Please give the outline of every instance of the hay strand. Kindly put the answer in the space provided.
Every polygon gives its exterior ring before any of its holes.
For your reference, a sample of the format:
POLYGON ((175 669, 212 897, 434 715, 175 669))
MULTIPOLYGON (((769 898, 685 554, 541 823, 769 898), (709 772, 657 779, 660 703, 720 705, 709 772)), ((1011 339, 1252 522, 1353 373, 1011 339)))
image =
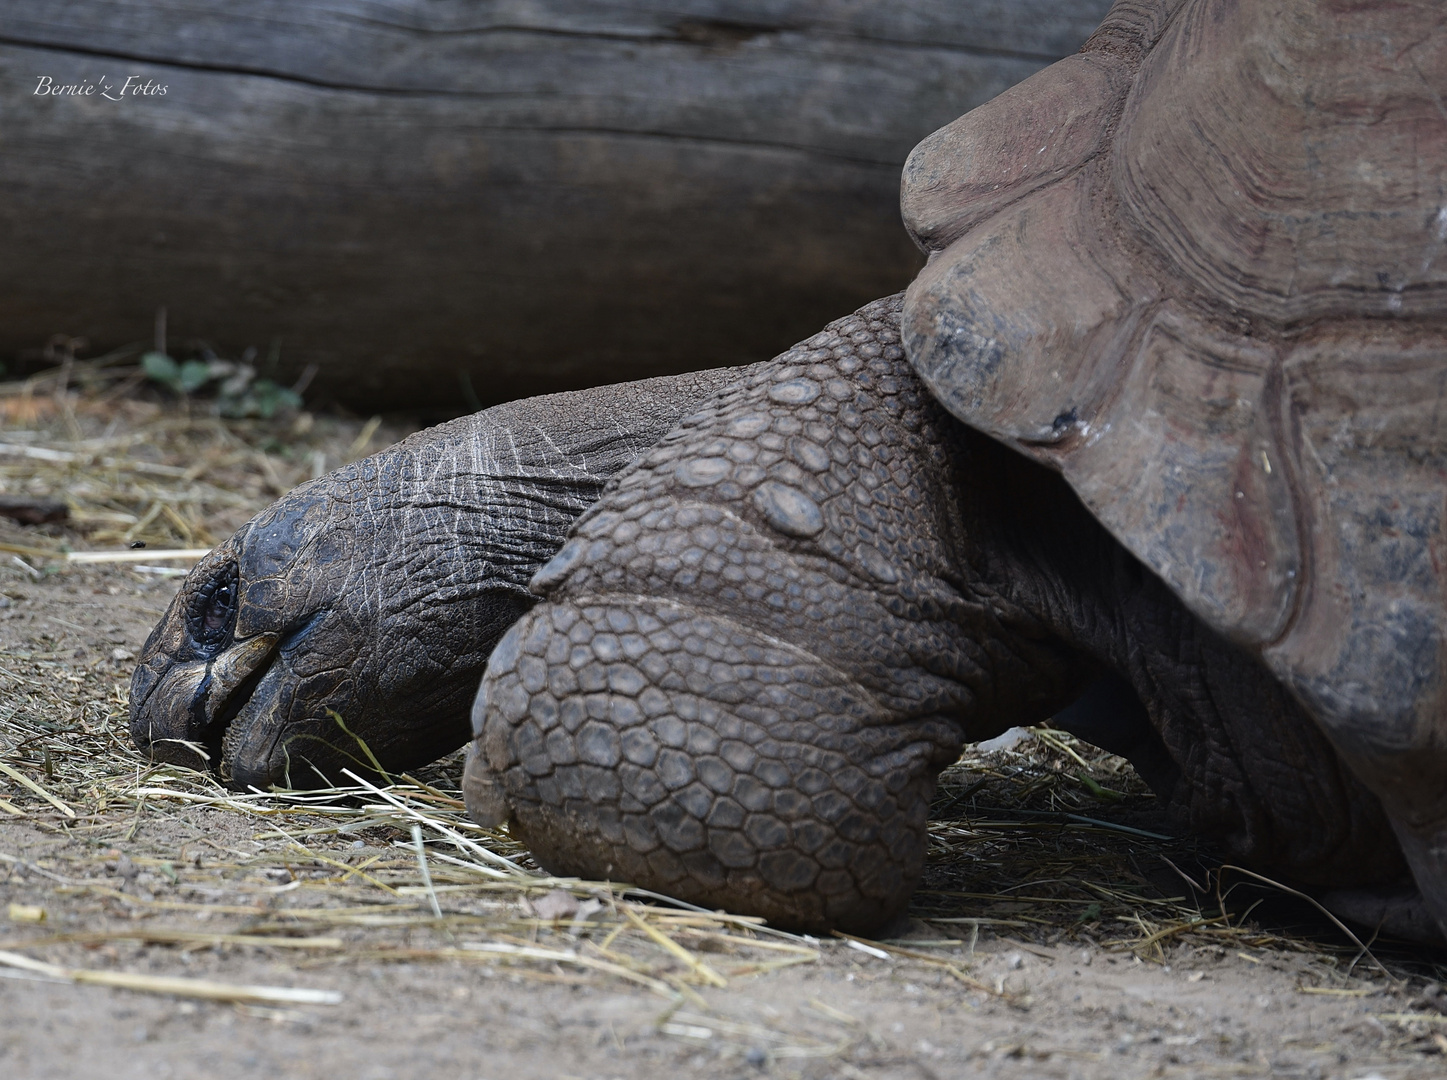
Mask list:
POLYGON ((335 991, 233 984, 191 978, 61 967, 8 951, 0 951, 0 964, 59 980, 80 984, 105 986, 142 992, 233 1003, 334 1005, 343 1002, 343 995, 335 991))
POLYGON ((59 810, 69 818, 75 818, 76 814, 73 809, 38 783, 4 762, 0 762, 0 772, 33 791, 59 810))

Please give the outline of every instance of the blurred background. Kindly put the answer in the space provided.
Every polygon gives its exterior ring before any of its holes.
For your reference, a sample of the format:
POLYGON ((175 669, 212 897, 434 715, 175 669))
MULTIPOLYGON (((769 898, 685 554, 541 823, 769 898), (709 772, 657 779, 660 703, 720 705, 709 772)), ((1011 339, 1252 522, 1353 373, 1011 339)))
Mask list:
POLYGON ((903 288, 922 262, 898 221, 898 176, 907 153, 920 138, 1080 45, 1104 13, 1105 0, 47 0, 6 0, 0 56, 0 358, 8 378, 122 349, 154 352, 148 377, 184 392, 183 363, 209 363, 213 390, 251 370, 256 384, 305 391, 309 404, 444 416, 527 394, 764 359, 869 299, 903 288))

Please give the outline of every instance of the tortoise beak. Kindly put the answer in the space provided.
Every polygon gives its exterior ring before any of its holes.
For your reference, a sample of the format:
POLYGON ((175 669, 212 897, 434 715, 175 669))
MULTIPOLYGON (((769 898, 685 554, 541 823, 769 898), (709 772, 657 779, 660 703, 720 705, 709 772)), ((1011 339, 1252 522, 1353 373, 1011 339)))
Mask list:
POLYGON ((323 619, 316 617, 282 637, 265 669, 257 671, 244 700, 237 700, 225 728, 218 767, 222 781, 235 789, 291 787, 314 782, 314 771, 330 779, 343 764, 369 771, 364 752, 355 742, 340 717, 354 697, 354 687, 347 667, 318 670, 317 656, 307 649, 309 634, 323 619))
POLYGON ((212 658, 173 665, 145 697, 131 719, 131 732, 136 745, 153 759, 197 769, 215 768, 219 762, 225 732, 275 658, 280 635, 267 632, 236 643, 212 658))

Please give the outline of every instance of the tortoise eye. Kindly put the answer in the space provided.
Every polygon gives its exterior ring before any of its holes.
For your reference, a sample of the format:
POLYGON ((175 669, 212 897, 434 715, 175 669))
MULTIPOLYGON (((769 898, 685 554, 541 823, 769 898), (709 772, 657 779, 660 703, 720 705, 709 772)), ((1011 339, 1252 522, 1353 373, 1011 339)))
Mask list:
POLYGON ((207 630, 219 630, 225 626, 235 609, 235 587, 233 583, 227 582, 217 587, 206 608, 204 619, 204 625, 207 630))
POLYGON ((187 628, 192 638, 204 651, 213 652, 226 643, 230 636, 236 613, 238 588, 236 567, 232 565, 225 568, 198 587, 188 606, 187 628))

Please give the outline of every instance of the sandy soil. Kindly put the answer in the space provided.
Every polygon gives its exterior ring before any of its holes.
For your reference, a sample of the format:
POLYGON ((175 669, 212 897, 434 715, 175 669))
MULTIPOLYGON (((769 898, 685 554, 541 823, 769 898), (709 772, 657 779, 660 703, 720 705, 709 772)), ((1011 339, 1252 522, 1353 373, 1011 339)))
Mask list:
MULTIPOLYGON (((668 993, 563 963, 506 964, 463 954, 503 919, 540 947, 582 949, 602 936, 585 924, 544 925, 512 894, 445 892, 442 920, 431 919, 424 900, 390 897, 377 911, 408 916, 383 927, 358 924, 355 903, 333 922, 299 915, 337 903, 341 871, 395 855, 402 830, 314 836, 310 849, 331 863, 293 858, 289 841, 259 818, 212 807, 131 799, 121 810, 112 793, 144 782, 144 763, 130 755, 123 724, 129 663, 176 588, 176 578, 119 566, 32 568, 0 550, 0 759, 73 808, 73 819, 8 775, 0 775, 0 796, 18 812, 0 812, 0 950, 70 968, 340 991, 339 1005, 240 1005, 89 985, 0 964, 0 1075, 8 1078, 282 1076, 414 1077, 427 1074, 473 1077, 1201 1077, 1421 1078, 1447 1076, 1447 1026, 1429 984, 1442 957, 1392 953, 1386 975, 1327 930, 1302 931, 1300 911, 1166 934, 1155 944, 1129 925, 1131 909, 1085 905, 1075 917, 1032 911, 1028 895, 1042 879, 1040 857, 1004 838, 993 846, 991 902, 962 895, 960 863, 941 854, 912 920, 891 929, 885 949, 819 941, 817 961, 751 972, 726 939, 701 932, 682 941, 732 974, 724 987, 704 985, 679 961, 668 993), (984 925, 938 921, 989 916, 984 925)), ((1184 887, 1135 848, 1126 851, 1140 895, 1184 887)), ((0 543, 31 548, 47 538, 41 530, 0 522, 0 543)), ((1047 834, 1062 865, 1090 857, 1066 829, 1047 834)), ((668 974, 670 956, 655 948, 648 971, 668 974)), ((639 934, 633 956, 652 946, 639 934)))

